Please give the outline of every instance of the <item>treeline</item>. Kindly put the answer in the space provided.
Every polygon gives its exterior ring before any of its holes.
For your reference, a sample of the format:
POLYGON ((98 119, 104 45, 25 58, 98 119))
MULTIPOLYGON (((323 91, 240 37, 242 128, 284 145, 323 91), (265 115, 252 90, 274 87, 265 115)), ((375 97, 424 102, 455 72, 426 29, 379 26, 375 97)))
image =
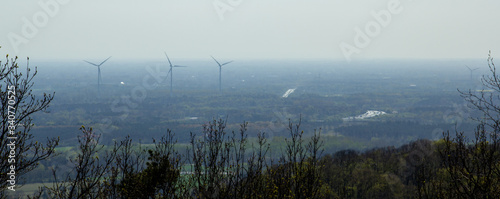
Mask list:
POLYGON ((309 138, 304 138, 300 126, 289 123, 289 136, 281 152, 281 156, 275 158, 270 156, 268 139, 264 133, 259 135, 257 142, 249 142, 246 133, 247 127, 246 123, 241 124, 240 132, 227 132, 225 120, 214 120, 205 125, 202 135, 191 134, 191 143, 186 152, 179 152, 176 148, 175 134, 169 131, 159 140, 154 140, 154 148, 144 149, 128 137, 106 150, 99 142, 99 136, 94 133, 91 128, 81 128, 82 134, 79 138, 79 151, 72 161, 73 165, 72 171, 61 175, 52 168, 55 181, 51 186, 42 187, 32 198, 500 198, 500 139, 497 134, 486 132, 484 124, 477 127, 474 139, 469 139, 461 133, 443 133, 443 139, 435 141, 425 140, 418 140, 397 148, 393 147, 378 148, 362 152, 351 150, 343 150, 332 154, 322 155, 322 142, 319 131, 309 138))
POLYGON ((259 134, 256 142, 249 143, 247 133, 247 123, 241 124, 239 132, 227 132, 225 120, 214 120, 205 125, 201 135, 191 134, 191 142, 186 152, 179 152, 176 148, 175 134, 168 130, 166 135, 159 140, 153 140, 154 145, 153 149, 142 149, 141 145, 134 142, 128 137, 109 148, 99 143, 99 136, 95 134, 91 128, 81 127, 82 135, 78 136, 79 146, 78 152, 71 161, 73 165, 71 172, 63 174, 57 172, 57 167, 52 167, 54 180, 51 186, 40 187, 39 191, 29 198, 322 198, 327 196, 327 186, 321 181, 322 165, 320 160, 322 143, 319 132, 315 132, 313 136, 307 139, 303 138, 304 132, 300 130, 300 123, 295 125, 290 122, 289 127, 290 136, 285 141, 285 145, 279 157, 270 157, 269 144, 265 133, 259 134))
POLYGON ((500 198, 500 144, 498 135, 494 133, 489 133, 484 130, 484 126, 480 126, 476 131, 474 139, 469 139, 462 133, 456 133, 456 135, 444 134, 444 138, 438 141, 418 140, 398 148, 390 147, 373 149, 362 153, 352 150, 343 150, 331 155, 326 155, 321 159, 324 163, 324 181, 330 191, 330 198, 500 198))

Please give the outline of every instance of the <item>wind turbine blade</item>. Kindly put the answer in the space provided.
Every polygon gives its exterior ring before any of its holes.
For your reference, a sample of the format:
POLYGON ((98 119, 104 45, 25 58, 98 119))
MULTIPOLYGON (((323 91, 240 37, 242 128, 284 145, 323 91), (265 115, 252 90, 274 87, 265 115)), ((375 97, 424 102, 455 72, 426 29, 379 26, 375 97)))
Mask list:
POLYGON ((177 65, 172 66, 175 67, 186 67, 188 66, 177 65))
POLYGON ((109 57, 105 60, 98 65, 100 66, 104 63, 111 58, 111 56, 109 57))
POLYGON ((472 71, 472 70, 469 66, 465 65, 468 69, 472 71))
POLYGON ((83 61, 95 66, 99 66, 98 65, 88 61, 84 60, 83 61))
POLYGON ((211 56, 216 63, 220 66, 223 66, 212 56, 211 56))
POLYGON ((172 66, 172 64, 166 52, 164 52, 167 59, 170 65, 171 68, 172 66))
POLYGON ((223 66, 227 64, 232 63, 234 61, 230 61, 225 63, 224 63, 220 66, 223 66))

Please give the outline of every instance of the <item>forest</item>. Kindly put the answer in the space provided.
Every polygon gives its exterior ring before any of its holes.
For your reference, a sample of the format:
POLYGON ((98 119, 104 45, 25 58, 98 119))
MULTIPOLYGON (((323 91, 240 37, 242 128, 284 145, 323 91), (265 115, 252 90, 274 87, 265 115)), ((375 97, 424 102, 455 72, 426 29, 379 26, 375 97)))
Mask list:
MULTIPOLYGON (((147 147, 134 142, 128 137, 110 147, 99 144, 99 135, 94 134, 91 128, 82 127, 78 150, 69 166, 71 171, 62 175, 54 169, 60 169, 64 166, 53 166, 52 179, 47 181, 31 198, 476 198, 496 198, 500 196, 500 166, 499 139, 497 134, 487 132, 484 125, 479 125, 474 137, 469 138, 460 133, 444 133, 442 139, 436 141, 424 140, 414 141, 399 147, 390 147, 376 148, 361 152, 354 150, 342 150, 332 154, 323 154, 322 147, 324 143, 320 132, 315 132, 314 136, 306 138, 300 130, 300 124, 289 123, 289 135, 279 156, 270 156, 270 146, 264 134, 258 136, 257 140, 251 141, 246 133, 247 124, 241 124, 240 132, 227 132, 224 120, 214 120, 204 127, 204 136, 191 135, 190 145, 185 153, 177 150, 174 132, 169 131, 159 140, 155 140, 153 146, 147 147)), ((41 181, 51 178, 42 174, 41 181)))

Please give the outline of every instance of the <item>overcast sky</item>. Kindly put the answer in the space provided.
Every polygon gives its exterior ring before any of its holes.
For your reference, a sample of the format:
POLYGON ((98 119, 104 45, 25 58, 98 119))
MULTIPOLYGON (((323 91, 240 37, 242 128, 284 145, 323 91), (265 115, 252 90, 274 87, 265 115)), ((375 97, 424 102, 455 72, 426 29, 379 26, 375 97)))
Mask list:
POLYGON ((338 60, 376 58, 486 58, 488 50, 500 56, 500 0, 466 0, 400 0, 268 0, 205 0, 201 1, 187 0, 37 0, 31 1, 3 0, 0 4, 0 54, 8 54, 41 59, 103 59, 111 55, 116 59, 161 59, 165 50, 173 58, 207 58, 212 55, 225 59, 326 59, 338 60))

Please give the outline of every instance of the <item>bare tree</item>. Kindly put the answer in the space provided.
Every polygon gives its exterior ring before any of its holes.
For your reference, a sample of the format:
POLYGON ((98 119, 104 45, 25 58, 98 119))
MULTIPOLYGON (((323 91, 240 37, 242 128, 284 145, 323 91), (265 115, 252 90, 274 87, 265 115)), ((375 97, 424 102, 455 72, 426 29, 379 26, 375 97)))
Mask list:
POLYGON ((488 90, 473 91, 469 90, 466 92, 458 91, 472 107, 483 115, 474 119, 480 123, 475 131, 475 136, 472 140, 466 137, 463 132, 459 132, 453 137, 448 133, 444 133, 444 143, 438 149, 439 154, 448 177, 448 183, 443 184, 447 187, 447 197, 456 198, 500 198, 500 192, 497 187, 500 187, 500 168, 498 164, 500 161, 500 139, 499 135, 500 125, 500 77, 496 72, 496 68, 490 51, 487 61, 491 75, 481 77, 482 83, 488 90))
POLYGON ((206 198, 258 198, 264 196, 267 188, 265 183, 266 155, 269 149, 269 145, 263 133, 259 133, 256 145, 252 144, 249 148, 248 143, 247 127, 248 123, 244 122, 240 125, 240 129, 238 133, 232 131, 230 134, 226 129, 226 121, 221 119, 217 120, 215 119, 204 126, 203 134, 201 138, 191 134, 192 153, 189 154, 192 165, 192 171, 191 184, 195 197, 206 198), (251 149, 249 153, 248 149, 251 149))
POLYGON ((500 125, 500 77, 497 73, 493 58, 490 51, 488 55, 487 61, 489 69, 492 74, 485 76, 484 74, 481 80, 482 84, 489 90, 484 90, 474 91, 469 89, 468 91, 459 91, 462 97, 469 103, 472 108, 481 112, 482 116, 474 119, 486 125, 486 127, 490 127, 494 132, 498 132, 500 125))
POLYGON ((305 142, 304 136, 304 131, 300 130, 301 118, 297 124, 293 124, 290 119, 288 129, 290 133, 290 138, 285 139, 286 146, 284 151, 279 159, 278 164, 266 170, 270 178, 268 181, 272 186, 277 188, 272 196, 274 198, 322 198, 324 197, 320 191, 323 185, 320 179, 323 172, 321 171, 324 164, 319 160, 323 151, 322 149, 323 143, 321 140, 320 135, 321 129, 314 132, 309 142, 305 142))
POLYGON ((0 198, 5 198, 8 190, 15 190, 20 183, 19 181, 23 175, 37 167, 39 161, 46 159, 54 155, 54 148, 59 144, 59 138, 50 138, 44 143, 34 140, 34 136, 29 132, 34 124, 31 117, 34 113, 46 111, 55 94, 48 94, 44 93, 43 97, 39 98, 32 93, 33 81, 37 73, 37 68, 33 72, 29 66, 29 58, 27 58, 27 64, 26 69, 21 69, 18 65, 17 57, 11 59, 7 54, 5 63, 0 61, 0 114, 1 120, 0 151, 0 171, 2 174, 0 177, 0 198))
MULTIPOLYGON (((99 144, 100 135, 94 134, 92 128, 86 128, 82 126, 81 130, 83 134, 78 137, 79 147, 79 152, 75 159, 71 160, 74 165, 74 167, 72 171, 66 174, 63 180, 59 180, 56 173, 56 169, 53 169, 54 183, 52 187, 44 187, 51 199, 52 198, 107 198, 105 179, 112 175, 112 167, 114 164, 115 158, 123 143, 115 143, 111 150, 105 150, 103 155, 101 150, 103 150, 104 146, 99 144)), ((40 193, 34 196, 35 199, 42 194, 40 193)))
MULTIPOLYGON (((124 196, 124 192, 133 192, 137 190, 141 191, 139 185, 143 182, 136 182, 133 184, 131 183, 127 184, 132 177, 144 169, 146 164, 146 150, 142 148, 142 145, 138 143, 133 143, 131 137, 126 135, 125 139, 120 142, 121 147, 116 156, 115 157, 115 162, 111 169, 111 173, 108 179, 104 182, 107 195, 111 198, 119 198, 124 196), (132 185, 134 189, 129 189, 132 185)), ((131 196, 131 193, 126 193, 131 196)))
MULTIPOLYGON (((191 159, 193 166, 193 183, 196 185, 194 190, 196 197, 207 198, 229 198, 233 187, 231 183, 234 175, 233 170, 237 166, 241 169, 242 165, 238 166, 232 159, 233 151, 235 144, 231 140, 235 141, 237 139, 231 139, 226 130, 226 120, 221 119, 217 120, 214 120, 203 126, 203 134, 201 138, 197 139, 195 135, 191 133, 191 140, 192 150, 191 159)), ((241 142, 245 142, 245 138, 243 138, 241 142)), ((240 152, 236 151, 236 157, 238 158, 237 154, 240 152)), ((236 159, 241 163, 242 160, 236 159)))

